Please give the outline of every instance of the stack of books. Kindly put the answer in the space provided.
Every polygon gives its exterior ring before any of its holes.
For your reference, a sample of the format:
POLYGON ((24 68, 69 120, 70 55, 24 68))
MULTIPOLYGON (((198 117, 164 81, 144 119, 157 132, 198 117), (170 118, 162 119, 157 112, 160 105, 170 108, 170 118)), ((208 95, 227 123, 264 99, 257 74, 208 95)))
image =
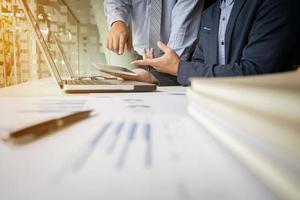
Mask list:
POLYGON ((187 92, 189 103, 188 111, 191 116, 202 125, 227 149, 233 154, 249 169, 257 176, 282 199, 300 199, 300 72, 289 72, 277 74, 247 77, 205 79, 197 78, 192 80, 191 86, 187 92))

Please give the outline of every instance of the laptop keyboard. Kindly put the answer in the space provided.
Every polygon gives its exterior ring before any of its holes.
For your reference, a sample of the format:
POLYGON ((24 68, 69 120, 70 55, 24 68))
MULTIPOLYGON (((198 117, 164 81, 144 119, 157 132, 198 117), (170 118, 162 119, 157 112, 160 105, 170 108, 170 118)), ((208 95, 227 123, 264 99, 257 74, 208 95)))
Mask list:
POLYGON ((111 85, 114 83, 105 81, 101 80, 67 80, 66 83, 68 85, 111 85))

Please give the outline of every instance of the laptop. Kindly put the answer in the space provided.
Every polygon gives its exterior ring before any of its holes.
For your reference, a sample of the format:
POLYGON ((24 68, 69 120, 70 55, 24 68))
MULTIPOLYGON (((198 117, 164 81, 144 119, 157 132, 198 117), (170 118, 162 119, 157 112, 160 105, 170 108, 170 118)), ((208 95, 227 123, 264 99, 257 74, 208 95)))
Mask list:
MULTIPOLYGON (((116 80, 119 78, 106 73, 102 73, 101 75, 89 76, 81 76, 75 75, 75 74, 70 63, 69 62, 61 44, 61 43, 54 34, 52 36, 56 45, 58 49, 58 51, 61 56, 63 60, 65 65, 66 65, 66 70, 72 80, 88 80, 86 79, 97 80, 101 79, 110 80, 116 80)), ((98 69, 98 65, 94 63, 93 64, 97 70, 98 69)), ((57 65, 56 68, 57 70, 57 65)))
POLYGON ((51 52, 40 30, 38 22, 31 11, 26 2, 26 0, 20 0, 23 9, 26 17, 31 27, 37 42, 48 66, 50 70, 52 76, 57 83, 60 89, 67 93, 85 93, 108 92, 148 92, 155 91, 157 87, 153 84, 146 83, 134 81, 125 81, 121 79, 107 75, 91 77, 79 77, 75 76, 69 63, 67 59, 62 50, 62 46, 55 36, 54 38, 55 42, 58 47, 59 51, 66 66, 68 72, 71 77, 70 80, 67 80, 62 77, 55 62, 55 58, 51 54, 51 52))

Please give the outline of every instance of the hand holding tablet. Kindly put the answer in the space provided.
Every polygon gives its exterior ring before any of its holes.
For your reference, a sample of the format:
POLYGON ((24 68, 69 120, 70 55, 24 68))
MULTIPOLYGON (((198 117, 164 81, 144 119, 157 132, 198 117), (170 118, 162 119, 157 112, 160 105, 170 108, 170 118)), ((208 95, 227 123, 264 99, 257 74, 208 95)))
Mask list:
POLYGON ((138 76, 134 71, 133 71, 124 67, 108 65, 106 64, 95 64, 95 67, 102 72, 103 72, 119 77, 123 78, 122 74, 123 75, 129 76, 135 78, 138 76))
POLYGON ((122 67, 109 65, 101 64, 94 64, 96 68, 102 72, 108 73, 109 74, 123 79, 126 80, 136 81, 150 83, 155 84, 158 82, 157 80, 150 72, 140 68, 135 68, 137 69, 132 70, 122 67))

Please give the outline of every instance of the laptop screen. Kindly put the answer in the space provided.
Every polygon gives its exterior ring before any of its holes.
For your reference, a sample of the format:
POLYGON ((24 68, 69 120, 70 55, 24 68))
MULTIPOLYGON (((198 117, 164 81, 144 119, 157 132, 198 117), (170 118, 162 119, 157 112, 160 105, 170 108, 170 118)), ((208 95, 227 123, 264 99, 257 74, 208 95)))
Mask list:
POLYGON ((25 0, 20 0, 21 5, 24 11, 26 17, 28 21, 30 27, 32 28, 33 34, 34 35, 42 53, 44 56, 46 62, 50 69, 50 71, 52 75, 56 80, 60 87, 61 87, 61 82, 62 80, 58 71, 55 64, 55 60, 53 58, 51 54, 51 52, 46 42, 40 29, 38 21, 35 19, 33 14, 26 2, 25 0))

